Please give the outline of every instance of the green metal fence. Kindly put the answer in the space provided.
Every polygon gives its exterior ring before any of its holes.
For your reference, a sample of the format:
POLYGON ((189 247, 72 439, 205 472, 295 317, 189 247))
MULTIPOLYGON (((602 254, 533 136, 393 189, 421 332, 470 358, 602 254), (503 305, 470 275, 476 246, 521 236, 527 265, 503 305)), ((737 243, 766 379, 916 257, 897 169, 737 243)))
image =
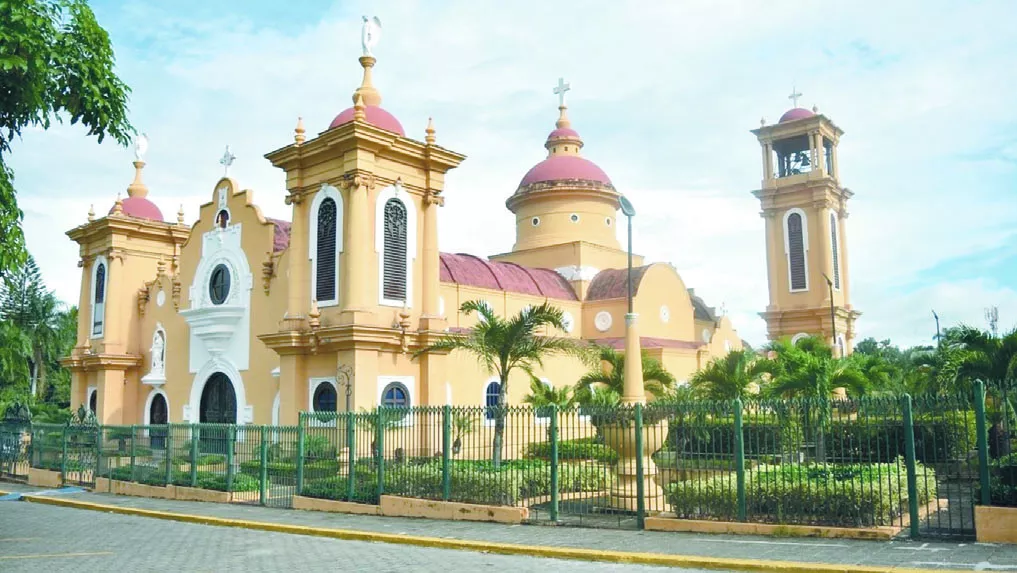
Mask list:
POLYGON ((31 441, 31 427, 29 423, 13 422, 0 422, 0 478, 10 479, 20 481, 27 479, 29 463, 29 452, 31 441))
POLYGON ((972 396, 886 397, 839 400, 696 401, 602 408, 454 407, 381 408, 353 413, 302 413, 297 426, 191 425, 77 427, 35 424, 25 433, 4 429, 2 436, 20 435, 21 452, 0 459, 3 475, 22 476, 27 464, 16 460, 27 455, 32 467, 60 471, 64 482, 93 485, 96 478, 231 492, 231 502, 291 507, 293 495, 374 504, 384 495, 527 508, 530 521, 601 527, 642 528, 647 516, 662 515, 690 519, 852 527, 895 527, 912 536, 972 536, 974 504, 1016 505, 1017 456, 1011 454, 1005 405, 1009 397, 1000 389, 977 385, 972 396))

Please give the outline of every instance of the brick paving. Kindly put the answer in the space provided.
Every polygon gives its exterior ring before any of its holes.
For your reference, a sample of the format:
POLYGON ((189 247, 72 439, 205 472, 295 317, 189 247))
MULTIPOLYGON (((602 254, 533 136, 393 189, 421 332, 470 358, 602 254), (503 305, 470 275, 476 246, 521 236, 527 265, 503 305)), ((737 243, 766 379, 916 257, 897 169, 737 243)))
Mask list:
MULTIPOLYGON (((129 507, 284 524, 507 543, 749 559, 926 568, 1001 571, 1017 571, 1017 546, 920 540, 869 541, 836 539, 772 538, 749 536, 691 534, 526 525, 512 526, 493 524, 307 512, 247 505, 172 501, 84 492, 68 495, 71 499, 129 507)), ((12 484, 0 484, 0 489, 11 491, 30 491, 36 489, 12 484)), ((0 528, 4 522, 4 507, 0 504, 0 528)))

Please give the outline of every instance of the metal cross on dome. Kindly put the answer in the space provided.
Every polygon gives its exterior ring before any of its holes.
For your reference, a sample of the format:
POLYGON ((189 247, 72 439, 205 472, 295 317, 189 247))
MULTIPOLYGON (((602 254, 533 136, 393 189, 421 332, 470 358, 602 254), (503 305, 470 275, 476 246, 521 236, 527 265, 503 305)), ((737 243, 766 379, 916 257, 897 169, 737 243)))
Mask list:
POLYGON ((219 161, 220 164, 224 166, 224 177, 229 177, 229 168, 233 163, 235 159, 235 155, 232 154, 229 145, 227 145, 223 156, 219 161))
POLYGON ((793 85, 792 93, 788 97, 793 103, 793 107, 798 108, 798 98, 802 97, 803 94, 797 91, 793 85))
POLYGON ((560 77, 558 81, 558 85, 553 89, 553 93, 559 96, 559 107, 565 107, 565 96, 566 92, 570 90, 570 84, 565 82, 563 78, 560 77))

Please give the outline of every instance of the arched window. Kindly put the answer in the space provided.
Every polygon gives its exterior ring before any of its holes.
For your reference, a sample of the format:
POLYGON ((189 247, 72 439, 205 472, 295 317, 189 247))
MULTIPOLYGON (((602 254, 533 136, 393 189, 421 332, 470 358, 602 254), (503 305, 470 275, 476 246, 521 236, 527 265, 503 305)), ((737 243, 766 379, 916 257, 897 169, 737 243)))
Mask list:
POLYGON ((88 407, 92 414, 97 414, 97 390, 94 388, 90 388, 88 394, 88 407))
POLYGON ((830 215, 831 237, 832 257, 833 277, 834 289, 841 289, 840 279, 839 256, 839 240, 837 216, 831 212, 830 215))
POLYGON ((499 398, 501 386, 498 382, 490 382, 485 389, 485 417, 489 420, 495 419, 496 409, 499 405, 499 398))
POLYGON ((383 389, 381 401, 381 405, 385 407, 392 407, 403 408, 410 407, 409 394, 405 386, 397 381, 389 384, 383 389))
POLYGON ((393 198, 384 203, 383 274, 382 283, 383 298, 388 301, 406 301, 407 296, 407 253, 408 233, 407 208, 401 200, 393 198))
POLYGON ((801 209, 792 209, 784 216, 784 226, 785 250, 788 262, 790 291, 808 291, 807 246, 808 240, 805 215, 801 209))
POLYGON ((323 200, 319 206, 317 212, 315 282, 315 301, 337 301, 337 274, 338 270, 336 262, 337 240, 337 217, 338 211, 336 201, 330 197, 323 200))
POLYGON ((93 279, 92 331, 92 338, 102 337, 104 332, 104 315, 105 301, 106 279, 106 264, 104 259, 96 263, 93 279))
POLYGON ((312 400, 312 404, 314 412, 333 412, 337 411, 337 395, 336 388, 331 381, 321 381, 315 389, 312 400))
POLYGON ((216 217, 216 224, 219 228, 224 229, 228 226, 230 217, 227 210, 224 209, 219 211, 216 217))

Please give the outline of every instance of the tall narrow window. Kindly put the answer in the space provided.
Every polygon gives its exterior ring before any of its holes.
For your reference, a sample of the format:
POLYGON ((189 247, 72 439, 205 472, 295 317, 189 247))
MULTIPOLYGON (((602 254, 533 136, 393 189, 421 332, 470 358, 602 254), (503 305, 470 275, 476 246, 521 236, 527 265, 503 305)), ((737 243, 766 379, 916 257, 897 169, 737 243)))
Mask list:
POLYGON ((386 203, 384 209, 384 244, 383 267, 383 296, 386 300, 395 301, 405 301, 407 289, 407 213, 405 205, 399 199, 389 199, 386 203))
POLYGON ((501 386, 498 382, 490 382, 485 389, 485 415, 486 419, 491 420, 495 419, 498 406, 499 406, 499 398, 501 386))
POLYGON ((833 276, 834 288, 839 289, 841 288, 840 280, 839 257, 838 232, 837 219, 836 214, 830 213, 831 238, 832 254, 833 276))
POLYGON ((337 269, 336 265, 337 211, 336 202, 331 198, 326 198, 321 203, 318 209, 317 218, 315 297, 317 301, 330 301, 337 300, 337 269))
POLYGON ((801 290, 807 290, 808 286, 807 279, 804 216, 798 212, 790 212, 786 218, 786 244, 789 268, 790 290, 794 291, 801 290))
POLYGON ((104 327, 104 303, 105 299, 106 267, 105 263, 99 262, 96 268, 94 280, 93 315, 93 324, 92 335, 96 337, 103 335, 104 327))

